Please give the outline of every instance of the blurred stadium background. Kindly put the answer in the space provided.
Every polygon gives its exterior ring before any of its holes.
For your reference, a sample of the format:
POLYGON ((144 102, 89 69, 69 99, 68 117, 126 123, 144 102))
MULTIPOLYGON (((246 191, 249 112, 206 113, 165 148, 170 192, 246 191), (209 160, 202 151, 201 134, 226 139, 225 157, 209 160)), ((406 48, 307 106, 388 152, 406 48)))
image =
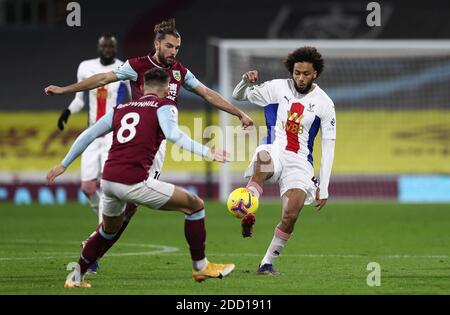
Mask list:
MULTIPOLYGON (((272 42, 275 49, 251 47, 253 40, 285 40, 295 47, 310 44, 317 45, 324 56, 327 68, 317 82, 336 103, 338 135, 330 192, 332 200, 384 200, 404 202, 450 202, 450 25, 446 1, 383 1, 381 27, 369 27, 366 23, 368 1, 241 1, 238 8, 233 1, 179 0, 157 1, 132 0, 125 8, 122 1, 78 1, 82 7, 81 27, 67 27, 66 22, 68 0, 0 0, 0 25, 2 76, 0 100, 0 200, 18 204, 41 203, 62 203, 84 199, 79 190, 79 161, 70 168, 70 172, 53 187, 43 185, 46 171, 61 159, 77 135, 87 126, 87 113, 72 115, 65 130, 60 132, 56 125, 60 112, 68 106, 74 95, 46 98, 42 89, 49 84, 65 85, 76 81, 77 65, 83 60, 97 57, 96 42, 100 33, 111 32, 117 36, 119 48, 118 57, 123 60, 148 53, 152 47, 154 24, 165 18, 175 17, 182 36, 182 45, 178 58, 204 83, 223 92, 230 99, 229 92, 244 71, 253 68, 259 69, 263 80, 288 76, 281 62, 286 53, 292 50, 272 42), (225 51, 219 47, 227 40, 248 39, 225 51), (223 68, 221 53, 227 55, 230 65, 223 68), (220 79, 225 73, 229 83, 220 79)), ((219 167, 203 161, 179 162, 170 154, 172 147, 168 148, 162 179, 177 183, 197 192, 202 197, 219 198, 221 180, 230 178, 231 186, 243 185, 242 173, 257 143, 250 143, 246 161, 232 163, 222 174, 219 167)), ((207 142, 193 129, 221 123, 219 114, 191 93, 182 90, 180 124, 186 126, 197 140, 207 142)), ((259 127, 265 125, 263 111, 248 104, 233 102, 251 113, 259 127)), ((315 145, 316 169, 320 160, 320 142, 315 145)), ((277 187, 267 188, 267 197, 277 197, 277 187)), ((237 120, 231 117, 230 124, 237 124, 237 120)))

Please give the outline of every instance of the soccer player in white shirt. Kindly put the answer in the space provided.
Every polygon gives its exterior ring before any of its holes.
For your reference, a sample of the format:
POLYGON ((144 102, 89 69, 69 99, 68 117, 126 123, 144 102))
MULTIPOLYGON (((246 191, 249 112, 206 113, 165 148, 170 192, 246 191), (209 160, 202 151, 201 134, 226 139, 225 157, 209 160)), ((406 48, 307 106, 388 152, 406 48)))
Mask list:
MULTIPOLYGON (((116 106, 130 98, 129 83, 124 81, 116 81, 89 91, 76 93, 75 97, 70 104, 61 114, 58 120, 58 127, 62 131, 70 115, 81 111, 86 104, 89 107, 88 118, 89 127, 97 121, 116 106)), ((98 213, 100 191, 97 190, 98 180, 101 177, 103 166, 107 158, 108 152, 112 142, 112 134, 108 134, 95 140, 82 155, 81 160, 81 190, 87 196, 90 206, 98 213)), ((97 48, 100 57, 82 61, 78 68, 77 75, 78 83, 95 74, 111 71, 116 69, 124 62, 116 58, 117 46, 117 39, 111 34, 105 34, 99 37, 97 48)), ((102 216, 99 213, 99 222, 102 216)))
MULTIPOLYGON (((323 70, 324 63, 321 54, 313 47, 302 47, 290 53, 284 63, 292 77, 288 79, 277 79, 265 82, 259 85, 253 85, 258 79, 257 69, 244 73, 243 78, 233 91, 233 97, 237 100, 247 100, 260 106, 264 106, 268 127, 273 125, 273 129, 269 128, 268 144, 261 145, 257 148, 250 164, 245 173, 245 177, 249 178, 248 188, 258 197, 262 194, 264 182, 278 182, 282 201, 282 217, 275 229, 274 236, 258 268, 257 273, 275 275, 279 274, 275 269, 273 264, 290 238, 299 214, 304 204, 311 204, 315 198, 317 210, 321 209, 326 203, 328 199, 328 188, 334 156, 334 151, 336 135, 336 122, 334 104, 325 92, 314 82, 323 70), (314 140, 320 128, 322 143, 322 155, 320 169, 320 183, 317 188, 317 181, 314 176, 313 159, 312 155, 314 140)), ((255 221, 254 214, 243 219, 243 237, 252 235, 252 226, 255 221)))

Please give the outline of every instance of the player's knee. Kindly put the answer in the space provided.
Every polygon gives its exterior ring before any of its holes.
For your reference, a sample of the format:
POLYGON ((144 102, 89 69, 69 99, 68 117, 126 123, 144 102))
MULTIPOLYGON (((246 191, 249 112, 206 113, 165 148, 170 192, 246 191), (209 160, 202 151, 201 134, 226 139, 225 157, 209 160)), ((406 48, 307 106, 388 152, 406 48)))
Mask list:
POLYGON ((204 202, 201 198, 196 195, 192 194, 190 194, 189 199, 190 197, 190 201, 189 204, 191 205, 189 209, 191 213, 193 213, 199 210, 204 208, 204 202))
POLYGON ((194 211, 197 211, 204 208, 204 201, 202 199, 195 195, 195 207, 194 211))
POLYGON ((97 189, 97 182, 95 181, 89 181, 85 182, 82 182, 81 189, 83 193, 89 196, 93 195, 96 193, 97 189))
POLYGON ((263 150, 259 152, 258 151, 257 158, 257 162, 261 164, 271 164, 272 162, 271 156, 270 155, 267 151, 263 150))
POLYGON ((270 155, 267 151, 259 151, 257 155, 257 161, 254 169, 254 171, 255 169, 254 176, 258 177, 258 179, 264 180, 269 177, 273 175, 274 170, 274 166, 270 155))

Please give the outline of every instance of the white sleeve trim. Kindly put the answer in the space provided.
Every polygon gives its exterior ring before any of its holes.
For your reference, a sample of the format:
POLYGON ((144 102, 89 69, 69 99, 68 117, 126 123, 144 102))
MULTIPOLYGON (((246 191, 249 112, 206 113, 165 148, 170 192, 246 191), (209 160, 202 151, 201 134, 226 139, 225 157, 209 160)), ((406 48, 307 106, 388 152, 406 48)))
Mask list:
MULTIPOLYGON (((68 108, 72 115, 73 114, 79 112, 80 112, 85 105, 83 94, 83 92, 77 92, 74 98, 70 104, 68 108)), ((86 78, 86 73, 85 75, 87 65, 87 61, 82 61, 79 65, 78 69, 77 70, 77 82, 81 82, 82 81, 86 78)))
POLYGON ((236 85, 236 86, 234 90, 233 89, 232 97, 236 100, 242 101, 247 100, 247 89, 251 84, 243 79, 236 85))
POLYGON ((126 80, 136 81, 138 77, 138 75, 136 71, 132 68, 128 60, 126 62, 121 65, 121 66, 114 70, 113 71, 119 80, 125 81, 126 80))
POLYGON ((85 104, 83 96, 83 92, 77 92, 74 99, 73 99, 68 108, 70 110, 71 114, 73 114, 81 111, 85 104))
POLYGON ((185 79, 183 85, 184 88, 190 91, 191 91, 197 88, 200 84, 199 80, 193 75, 191 71, 187 69, 187 74, 186 72, 185 79))
POLYGON ((334 157, 335 144, 335 140, 327 139, 322 139, 322 155, 320 169, 320 185, 319 183, 320 192, 319 199, 328 199, 329 194, 328 192, 328 188, 331 175, 332 168, 334 157))

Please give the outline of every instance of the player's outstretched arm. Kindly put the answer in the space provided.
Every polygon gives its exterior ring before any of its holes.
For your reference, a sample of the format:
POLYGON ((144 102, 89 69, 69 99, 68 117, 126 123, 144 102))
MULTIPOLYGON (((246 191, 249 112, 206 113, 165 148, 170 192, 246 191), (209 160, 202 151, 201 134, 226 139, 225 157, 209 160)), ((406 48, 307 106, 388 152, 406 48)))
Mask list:
POLYGON ((52 184, 56 178, 61 175, 74 160, 85 151, 85 150, 97 137, 102 136, 112 131, 113 110, 108 113, 99 120, 92 126, 79 135, 63 160, 60 164, 55 166, 51 169, 47 175, 46 181, 47 185, 52 184))
POLYGON ((193 140, 178 128, 178 111, 176 107, 172 105, 162 105, 157 111, 158 121, 166 139, 174 143, 184 149, 212 161, 224 162, 229 161, 229 154, 224 150, 217 150, 211 149, 193 140))
POLYGON ((193 92, 200 96, 207 102, 213 106, 221 110, 229 113, 239 118, 241 122, 244 129, 254 124, 252 119, 244 112, 232 104, 228 101, 221 95, 215 91, 207 87, 200 82, 197 87, 193 89, 193 92))
POLYGON ((96 74, 84 80, 77 83, 62 87, 51 85, 44 89, 45 94, 50 95, 59 95, 76 92, 84 91, 93 89, 119 80, 115 73, 112 71, 108 72, 96 74))

